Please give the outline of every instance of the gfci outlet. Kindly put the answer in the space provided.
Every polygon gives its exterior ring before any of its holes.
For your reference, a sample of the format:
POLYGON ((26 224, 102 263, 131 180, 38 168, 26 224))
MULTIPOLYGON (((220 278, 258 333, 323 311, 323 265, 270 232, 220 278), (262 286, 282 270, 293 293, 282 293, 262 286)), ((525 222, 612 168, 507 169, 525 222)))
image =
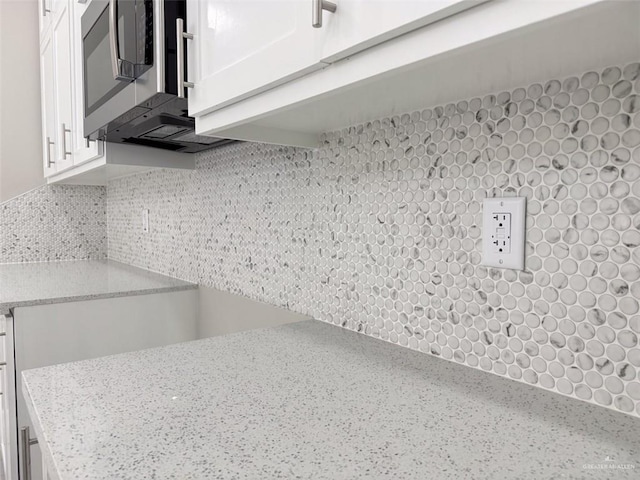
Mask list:
POLYGON ((506 213, 498 213, 492 214, 488 232, 491 237, 492 253, 498 254, 509 253, 511 252, 511 213, 506 213))
POLYGON ((525 230, 526 208, 526 197, 509 197, 507 198, 485 198, 483 202, 483 255, 482 264, 486 266, 523 270, 525 263, 525 230))

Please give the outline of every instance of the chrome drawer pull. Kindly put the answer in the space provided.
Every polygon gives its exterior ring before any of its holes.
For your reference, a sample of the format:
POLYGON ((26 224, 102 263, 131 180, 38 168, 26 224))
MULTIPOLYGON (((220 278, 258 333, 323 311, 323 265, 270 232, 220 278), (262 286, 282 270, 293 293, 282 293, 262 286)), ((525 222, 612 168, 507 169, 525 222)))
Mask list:
POLYGON ((177 78, 178 98, 185 98, 185 88, 193 88, 194 84, 185 80, 185 69, 184 46, 184 39, 193 39, 194 35, 184 31, 184 20, 178 17, 176 20, 177 44, 177 78))
POLYGON ((61 134, 62 148, 62 152, 63 158, 65 158, 70 155, 73 153, 69 151, 67 151, 66 140, 66 133, 67 133, 71 134, 71 130, 66 127, 65 123, 61 123, 61 134))
POLYGON ((21 460, 22 458, 22 480, 31 480, 31 458, 30 447, 38 443, 37 438, 30 438, 30 429, 28 426, 21 428, 21 436, 20 440, 22 451, 21 460))
POLYGON ((47 168, 51 168, 52 165, 55 164, 55 160, 51 160, 51 146, 56 144, 52 141, 51 141, 50 137, 46 137, 47 163, 47 168))

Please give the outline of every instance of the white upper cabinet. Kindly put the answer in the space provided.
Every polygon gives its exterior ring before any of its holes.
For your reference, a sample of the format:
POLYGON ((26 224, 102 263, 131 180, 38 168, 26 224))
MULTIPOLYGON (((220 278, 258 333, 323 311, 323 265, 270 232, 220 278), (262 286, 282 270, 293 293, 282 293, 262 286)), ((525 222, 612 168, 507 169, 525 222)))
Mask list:
POLYGON ((109 179, 146 170, 152 167, 192 169, 196 166, 193 155, 132 145, 116 144, 106 145, 103 140, 89 141, 85 138, 83 130, 84 107, 81 20, 87 6, 77 0, 40 0, 41 15, 40 53, 44 176, 49 183, 104 185, 109 179))
POLYGON ((189 92, 189 114, 197 117, 232 104, 323 68, 336 61, 380 43, 482 3, 486 0, 335 0, 335 13, 326 8, 321 12, 314 29, 314 11, 322 0, 240 0, 231 2, 218 0, 188 0, 187 30, 194 38, 187 41, 188 59, 188 80, 195 85, 189 92))
POLYGON ((323 31, 311 27, 312 17, 311 0, 243 0, 231 1, 209 0, 187 0, 187 32, 194 34, 193 40, 187 40, 188 60, 187 80, 195 84, 195 88, 189 91, 189 113, 195 117, 324 67, 321 61, 323 31))
POLYGON ((52 32, 56 60, 55 69, 56 86, 55 91, 55 127, 58 133, 57 138, 55 163, 57 172, 73 166, 73 127, 72 88, 71 27, 69 7, 69 2, 64 2, 54 18, 52 32))
POLYGON ((43 140, 43 164, 45 178, 73 166, 73 156, 71 150, 73 141, 72 137, 73 123, 72 94, 71 37, 71 29, 69 13, 69 3, 58 0, 52 0, 48 4, 52 8, 46 13, 50 23, 41 40, 41 84, 43 140))
MULTIPOLYGON (((542 78, 557 78, 600 66, 638 61, 637 37, 640 2, 617 2, 602 0, 567 0, 561 1, 527 0, 474 1, 448 0, 335 0, 336 12, 323 11, 320 41, 322 45, 320 61, 325 67, 220 107, 211 102, 208 113, 196 115, 196 133, 240 140, 309 147, 317 146, 323 133, 387 116, 532 83, 542 78)), ((204 98, 213 86, 196 83, 192 93, 204 98)), ((226 87, 223 83, 216 86, 220 91, 226 87)), ((205 105, 199 105, 200 110, 207 111, 205 105)), ((259 81, 260 72, 252 78, 259 81)))
POLYGON ((333 15, 325 11, 322 28, 325 32, 322 60, 331 63, 405 33, 424 26, 485 2, 489 0, 336 0, 337 9, 333 15))

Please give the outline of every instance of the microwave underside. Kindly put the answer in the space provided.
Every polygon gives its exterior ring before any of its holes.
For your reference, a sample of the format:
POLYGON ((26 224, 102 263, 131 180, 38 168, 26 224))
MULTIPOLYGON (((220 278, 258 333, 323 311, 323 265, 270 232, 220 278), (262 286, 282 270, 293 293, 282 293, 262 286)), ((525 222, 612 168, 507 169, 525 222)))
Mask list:
POLYGON ((94 136, 108 142, 132 144, 174 151, 184 153, 195 153, 234 142, 234 140, 223 139, 195 134, 195 120, 188 115, 187 99, 168 94, 159 93, 140 106, 136 106, 111 122, 97 132, 94 136))

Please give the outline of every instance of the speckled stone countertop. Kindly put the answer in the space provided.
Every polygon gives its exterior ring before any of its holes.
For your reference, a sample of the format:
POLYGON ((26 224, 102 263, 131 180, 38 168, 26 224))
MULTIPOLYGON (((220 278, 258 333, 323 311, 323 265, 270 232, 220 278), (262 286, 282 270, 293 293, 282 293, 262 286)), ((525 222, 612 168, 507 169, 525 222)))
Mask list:
POLYGON ((24 394, 53 479, 289 479, 475 479, 636 478, 640 469, 640 421, 628 416, 367 337, 317 321, 305 322, 23 372, 24 394))
POLYGON ((37 263, 0 264, 0 314, 6 314, 11 308, 24 306, 75 301, 182 290, 197 288, 197 285, 113 261, 85 260, 87 261, 72 261, 37 263))

